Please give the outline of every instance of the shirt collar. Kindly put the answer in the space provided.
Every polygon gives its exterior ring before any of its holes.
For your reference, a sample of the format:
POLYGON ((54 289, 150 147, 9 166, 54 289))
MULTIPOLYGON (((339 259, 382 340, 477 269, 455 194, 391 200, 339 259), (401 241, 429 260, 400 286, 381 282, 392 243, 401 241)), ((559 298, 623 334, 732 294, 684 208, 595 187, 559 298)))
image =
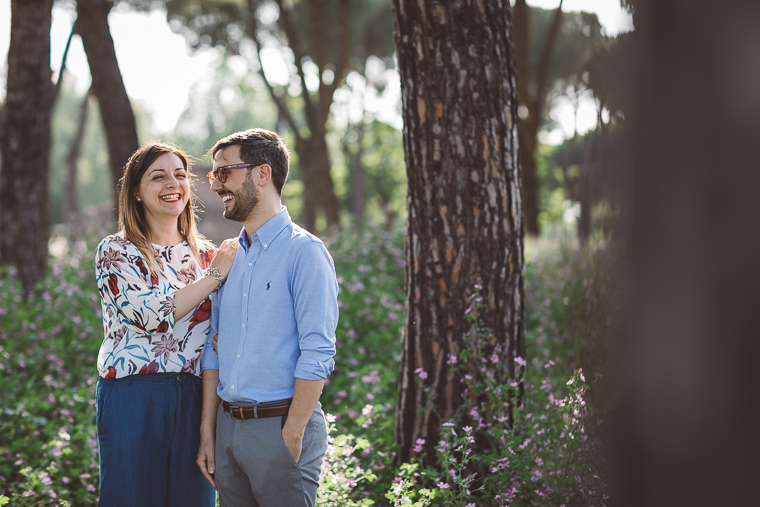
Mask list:
MULTIPOLYGON (((279 212, 261 227, 258 230, 251 238, 252 243, 257 239, 265 250, 270 246, 272 242, 279 234, 283 230, 293 222, 289 214, 286 206, 282 206, 281 212, 279 212)), ((247 250, 249 246, 247 243, 247 237, 245 227, 243 227, 240 233, 239 238, 240 245, 247 250)))

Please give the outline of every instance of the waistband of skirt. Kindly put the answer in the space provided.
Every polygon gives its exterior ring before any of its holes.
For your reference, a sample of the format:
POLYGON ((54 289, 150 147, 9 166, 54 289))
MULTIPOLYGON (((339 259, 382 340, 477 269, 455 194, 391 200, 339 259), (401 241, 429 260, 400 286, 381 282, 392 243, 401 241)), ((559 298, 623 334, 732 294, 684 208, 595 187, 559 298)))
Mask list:
POLYGON ((201 383, 202 379, 194 374, 186 372, 165 372, 163 373, 139 374, 131 375, 114 379, 106 379, 100 376, 98 381, 111 382, 121 382, 129 384, 134 383, 165 384, 194 383, 201 383))

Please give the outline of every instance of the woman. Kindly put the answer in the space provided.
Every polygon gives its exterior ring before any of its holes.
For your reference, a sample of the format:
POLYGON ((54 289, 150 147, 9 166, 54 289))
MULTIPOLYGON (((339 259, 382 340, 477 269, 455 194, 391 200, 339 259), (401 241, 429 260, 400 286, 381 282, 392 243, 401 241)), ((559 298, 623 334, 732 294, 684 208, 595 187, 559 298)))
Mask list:
POLYGON ((188 506, 209 507, 215 505, 215 491, 205 480, 195 462, 199 441, 202 389, 200 363, 210 324, 210 294, 220 286, 229 272, 238 244, 237 240, 226 240, 215 254, 211 246, 197 230, 188 156, 175 146, 153 142, 135 152, 127 163, 119 195, 119 232, 102 240, 96 253, 97 281, 101 299, 105 336, 98 355, 97 424, 100 464, 100 505, 111 507, 128 506, 188 506))

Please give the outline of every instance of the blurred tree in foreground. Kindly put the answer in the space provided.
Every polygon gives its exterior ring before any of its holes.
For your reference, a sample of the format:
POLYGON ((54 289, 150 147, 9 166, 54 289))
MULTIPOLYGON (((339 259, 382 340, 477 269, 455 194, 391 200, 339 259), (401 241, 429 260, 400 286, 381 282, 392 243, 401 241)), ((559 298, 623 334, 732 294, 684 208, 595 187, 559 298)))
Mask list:
POLYGON ((0 263, 14 265, 27 293, 44 276, 47 264, 49 231, 48 188, 50 140, 50 121, 54 95, 50 64, 50 31, 53 0, 13 0, 11 4, 12 15, 5 104, 0 119, 0 148, 2 160, 0 175, 0 263))
MULTIPOLYGON (((280 119, 289 127, 295 140, 294 148, 299 160, 300 177, 304 185, 302 222, 309 229, 314 230, 320 212, 326 224, 338 223, 339 211, 326 137, 331 106, 336 89, 342 85, 350 69, 363 69, 368 55, 375 55, 385 58, 389 64, 393 49, 391 39, 392 28, 388 3, 383 0, 347 0, 286 2, 281 0, 262 2, 251 0, 245 3, 231 0, 164 0, 168 17, 173 28, 182 33, 193 48, 208 46, 224 48, 227 53, 246 57, 250 69, 258 72, 277 107, 280 119), (290 81, 278 84, 263 70, 262 51, 276 50, 284 57, 290 81)), ((143 0, 132 0, 139 4, 143 0)))
POLYGON ((630 233, 627 241, 631 288, 627 320, 615 347, 620 395, 616 419, 617 503, 622 506, 676 506, 754 505, 757 501, 756 465, 760 446, 757 362, 760 352, 757 321, 760 280, 760 226, 760 210, 757 142, 760 131, 760 3, 746 0, 728 0, 715 9, 715 2, 687 0, 635 0, 630 120, 633 166, 630 233))
MULTIPOLYGON (((425 463, 434 463, 435 447, 442 423, 461 406, 462 385, 452 365, 467 346, 466 339, 480 339, 499 360, 498 376, 506 386, 514 379, 516 358, 525 356, 523 266, 523 231, 518 154, 516 68, 511 39, 512 27, 508 1, 444 4, 430 0, 394 0, 395 39, 402 85, 405 151, 408 180, 408 210, 405 321, 395 439, 400 448, 396 459, 400 462, 409 461, 416 443, 424 442, 425 463), (478 315, 493 334, 472 337, 479 332, 464 316, 476 286, 483 305, 478 315)), ((474 363, 468 370, 478 377, 480 366, 474 363)))

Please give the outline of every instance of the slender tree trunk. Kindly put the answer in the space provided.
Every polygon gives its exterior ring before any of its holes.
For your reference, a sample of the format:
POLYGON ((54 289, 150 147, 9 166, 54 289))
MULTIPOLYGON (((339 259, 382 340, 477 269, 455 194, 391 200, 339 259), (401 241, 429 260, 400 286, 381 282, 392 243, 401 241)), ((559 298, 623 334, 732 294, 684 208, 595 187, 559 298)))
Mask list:
POLYGON ((629 310, 616 347, 616 373, 620 380, 616 432, 617 489, 613 497, 619 506, 748 506, 757 504, 757 458, 760 452, 757 363, 760 351, 757 317, 760 281, 760 208, 757 140, 760 135, 760 47, 760 2, 725 0, 717 10, 713 2, 688 0, 636 0, 634 50, 631 121, 633 166, 631 228, 627 242, 631 287, 629 310))
POLYGON ((394 0, 395 39, 402 85, 405 153, 408 179, 408 209, 406 285, 406 305, 399 399, 396 417, 395 440, 399 446, 398 461, 408 461, 416 439, 425 439, 426 455, 432 458, 442 419, 454 413, 461 403, 461 383, 447 364, 449 354, 458 354, 465 346, 463 336, 472 326, 463 318, 473 286, 481 279, 484 305, 483 319, 503 348, 511 372, 515 356, 524 356, 523 230, 518 149, 516 70, 511 38, 512 24, 508 0, 439 3, 433 0, 394 0), (424 380, 414 373, 420 368, 428 374, 424 380))
POLYGON ((88 60, 92 76, 92 92, 98 100, 103 125, 108 145, 110 168, 113 184, 113 194, 114 210, 117 206, 117 191, 118 183, 122 176, 124 167, 131 154, 138 149, 138 142, 135 119, 120 72, 115 52, 113 40, 109 30, 108 16, 112 3, 106 0, 78 0, 78 28, 88 60))
POLYGON ((303 198, 303 210, 301 218, 301 225, 309 231, 315 231, 317 214, 319 210, 323 211, 327 226, 338 224, 339 214, 339 204, 335 195, 333 182, 330 173, 330 163, 325 136, 316 135, 296 142, 296 151, 299 157, 299 168, 301 179, 304 185, 303 198))
POLYGON ((78 193, 78 186, 77 163, 81 147, 84 137, 85 129, 87 122, 91 89, 85 95, 82 101, 78 122, 77 130, 73 139, 66 159, 68 176, 67 179, 67 215, 70 217, 75 215, 79 212, 78 193))
POLYGON ((70 49, 71 43, 76 32, 77 25, 75 20, 72 26, 64 51, 58 75, 56 82, 53 101, 55 102, 55 100, 59 94, 62 83, 63 76, 65 72, 66 68, 68 54, 70 49))
POLYGON ((356 153, 351 153, 348 143, 344 141, 344 152, 350 175, 350 208, 355 221, 360 224, 364 222, 365 215, 366 201, 364 170, 362 159, 364 151, 364 134, 366 127, 364 121, 360 121, 355 127, 355 131, 357 135, 356 146, 356 153))
POLYGON ((298 135, 296 141, 295 150, 299 158, 299 169, 301 181, 303 184, 303 207, 300 219, 301 225, 309 231, 316 231, 316 223, 317 205, 319 201, 319 189, 314 177, 315 170, 309 165, 312 154, 311 144, 308 139, 304 139, 298 135))
POLYGON ((311 178, 316 187, 318 200, 318 204, 324 212, 325 219, 328 226, 336 225, 339 221, 339 204, 334 189, 334 185, 330 169, 331 165, 326 138, 326 127, 323 123, 322 125, 315 125, 312 134, 310 141, 312 148, 309 161, 309 168, 313 173, 311 178))
POLYGON ((0 119, 2 137, 0 141, 1 160, 0 179, 0 264, 16 266, 20 278, 27 293, 44 277, 47 263, 49 233, 48 184, 49 177, 50 123, 54 90, 50 65, 50 37, 52 0, 11 0, 11 37, 8 55, 6 96, 0 119))
POLYGON ((540 232, 538 217, 540 207, 539 198, 539 185, 535 153, 538 142, 538 135, 546 99, 548 75, 562 23, 562 0, 557 8, 551 25, 547 33, 537 74, 532 87, 528 64, 529 26, 530 21, 528 9, 525 0, 516 0, 514 9, 515 41, 518 75, 518 93, 520 104, 527 108, 527 114, 519 123, 521 164, 522 169, 524 217, 526 233, 537 236, 540 232))
POLYGON ((296 71, 300 81, 304 106, 303 111, 309 131, 309 137, 305 138, 300 134, 300 130, 281 97, 277 96, 274 88, 266 77, 260 60, 261 44, 258 38, 258 21, 256 15, 260 0, 247 0, 247 32, 256 46, 260 65, 259 73, 283 117, 287 119, 296 137, 296 150, 299 155, 299 168, 304 187, 302 225, 309 230, 315 230, 318 209, 322 210, 328 226, 339 223, 339 207, 330 170, 331 166, 326 139, 326 125, 335 90, 343 80, 348 66, 350 45, 350 0, 339 0, 339 21, 337 31, 327 30, 324 21, 324 2, 317 0, 305 0, 305 7, 308 13, 308 29, 306 34, 300 33, 291 18, 293 5, 279 0, 275 0, 280 10, 278 24, 286 36, 294 56, 296 71), (334 63, 335 78, 332 84, 326 86, 322 81, 322 73, 327 63, 325 45, 328 41, 339 46, 339 57, 334 63), (317 66, 320 83, 316 96, 312 96, 306 85, 306 77, 302 64, 307 54, 317 66))
MULTIPOLYGON (((580 166, 579 183, 579 198, 580 212, 577 224, 577 228, 579 243, 582 248, 587 244, 591 234, 591 210, 592 206, 591 195, 591 178, 597 167, 597 161, 587 160, 580 166)), ((592 140, 592 154, 596 151, 593 146, 597 144, 597 139, 592 140)))

